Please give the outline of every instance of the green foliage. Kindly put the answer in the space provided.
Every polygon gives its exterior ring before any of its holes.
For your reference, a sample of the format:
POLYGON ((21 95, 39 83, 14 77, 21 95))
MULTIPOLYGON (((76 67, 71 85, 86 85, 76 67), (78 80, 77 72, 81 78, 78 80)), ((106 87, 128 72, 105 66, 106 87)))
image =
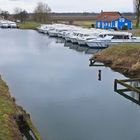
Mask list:
POLYGON ((10 96, 8 87, 5 82, 1 79, 0 80, 0 139, 3 140, 18 140, 16 139, 22 140, 22 138, 18 130, 18 128, 16 124, 13 119, 12 115, 16 113, 17 110, 16 109, 15 103, 13 102, 11 97, 10 96))
POLYGON ((16 104, 11 97, 9 91, 9 89, 5 82, 0 78, 0 140, 23 140, 23 139, 20 132, 16 122, 15 121, 13 117, 16 114, 20 112, 27 116, 26 118, 29 125, 32 129, 36 135, 38 139, 38 140, 42 140, 41 139, 40 135, 37 130, 33 125, 33 124, 31 120, 26 113, 22 108, 22 107, 17 106, 16 104))
POLYGON ((122 30, 128 30, 128 26, 126 25, 125 24, 122 28, 122 30))
POLYGON ((92 24, 96 23, 93 21, 74 21, 74 23, 73 24, 84 27, 91 28, 92 26, 92 24))

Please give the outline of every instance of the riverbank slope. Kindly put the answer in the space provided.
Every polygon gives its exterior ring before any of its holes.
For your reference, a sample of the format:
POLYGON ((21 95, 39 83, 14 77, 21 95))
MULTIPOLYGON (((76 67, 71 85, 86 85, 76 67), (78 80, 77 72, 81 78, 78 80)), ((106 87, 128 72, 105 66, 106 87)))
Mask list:
POLYGON ((120 44, 118 45, 114 45, 94 55, 93 57, 96 61, 104 63, 105 65, 110 67, 114 70, 118 71, 124 74, 125 75, 135 77, 140 77, 140 44, 120 44))
MULTIPOLYGON (((38 140, 42 140, 41 139, 38 132, 35 127, 34 127, 28 114, 24 111, 22 107, 18 106, 15 102, 15 99, 10 96, 9 88, 8 87, 4 81, 3 81, 0 76, 0 140, 23 140, 23 133, 21 133, 20 127, 16 120, 15 117, 19 116, 17 115, 19 114, 24 116, 24 118, 35 133, 38 139, 38 140)), ((20 125, 24 125, 22 124, 20 123, 20 125)), ((22 129, 23 127, 23 126, 21 127, 22 129)))
POLYGON ((21 22, 23 23, 19 23, 18 26, 20 29, 26 29, 29 30, 27 29, 35 30, 37 30, 35 29, 41 25, 41 23, 33 22, 21 22))

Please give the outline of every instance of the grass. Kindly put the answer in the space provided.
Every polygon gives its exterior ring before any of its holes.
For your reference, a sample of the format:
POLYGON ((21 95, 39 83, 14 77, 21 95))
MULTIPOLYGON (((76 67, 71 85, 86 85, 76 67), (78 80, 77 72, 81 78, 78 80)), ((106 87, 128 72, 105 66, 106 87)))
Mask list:
POLYGON ((22 22, 24 23, 19 23, 18 25, 20 29, 31 29, 35 30, 39 25, 40 27, 40 23, 34 22, 22 22))
POLYGON ((11 97, 9 91, 9 89, 5 82, 0 78, 0 140, 23 140, 21 133, 18 128, 17 124, 14 119, 13 116, 19 113, 19 112, 23 114, 25 116, 26 120, 36 135, 38 139, 38 140, 42 140, 41 139, 40 135, 34 126, 31 120, 28 116, 28 114, 22 109, 23 108, 16 105, 16 104, 11 97))
POLYGON ((116 69, 122 69, 123 74, 124 73, 127 72, 128 75, 135 75, 140 76, 140 44, 122 44, 118 45, 113 45, 113 46, 106 49, 101 52, 98 53, 93 57, 97 58, 95 59, 106 64, 109 63, 111 67, 111 68, 116 69))
POLYGON ((140 29, 136 28, 129 31, 130 32, 134 34, 132 35, 139 36, 140 36, 140 29))
POLYGON ((72 24, 84 27, 88 28, 92 27, 90 26, 96 22, 93 21, 74 21, 74 23, 72 24))
POLYGON ((12 116, 16 113, 17 109, 16 111, 16 106, 14 102, 13 102, 11 97, 10 96, 8 87, 5 82, 1 79, 0 80, 0 139, 3 140, 22 140, 22 137, 18 129, 18 127, 13 119, 13 117, 12 116))

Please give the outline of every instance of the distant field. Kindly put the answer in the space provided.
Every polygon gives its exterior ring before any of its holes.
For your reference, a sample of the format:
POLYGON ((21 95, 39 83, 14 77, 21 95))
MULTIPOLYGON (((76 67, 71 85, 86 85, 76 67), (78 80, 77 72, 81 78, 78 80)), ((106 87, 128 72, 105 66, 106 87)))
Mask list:
MULTIPOLYGON (((26 22, 18 24, 19 28, 22 29, 36 29, 36 27, 40 26, 41 23, 34 22, 30 21, 31 22, 26 22)), ((94 24, 95 26, 95 20, 91 21, 93 20, 89 20, 85 21, 74 21, 73 24, 79 26, 87 28, 91 28, 91 25, 94 24)), ((133 22, 133 29, 128 32, 131 32, 135 35, 140 36, 140 28, 136 29, 138 28, 135 28, 136 21, 134 19, 133 22)), ((66 23, 64 22, 60 21, 62 22, 58 22, 61 23, 66 23)), ((68 25, 68 22, 67 23, 68 25)))
POLYGON ((90 28, 92 24, 96 24, 95 23, 94 19, 93 21, 74 21, 74 23, 72 24, 84 27, 90 28))
MULTIPOLYGON (((19 23, 18 25, 20 29, 36 29, 36 27, 40 26, 40 23, 32 22, 25 22, 23 23, 19 23)), ((95 23, 95 21, 74 21, 73 24, 79 26, 83 27, 90 28, 93 23, 95 23)), ((61 22, 58 23, 65 23, 61 21, 61 22)))

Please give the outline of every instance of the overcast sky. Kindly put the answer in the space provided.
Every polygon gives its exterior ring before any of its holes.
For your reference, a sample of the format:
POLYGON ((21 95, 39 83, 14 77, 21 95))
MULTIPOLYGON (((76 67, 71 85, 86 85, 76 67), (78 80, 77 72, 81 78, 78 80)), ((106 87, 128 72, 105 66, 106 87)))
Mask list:
POLYGON ((32 12, 34 8, 37 4, 37 3, 41 1, 46 3, 49 5, 53 12, 100 12, 101 10, 108 11, 112 11, 129 12, 133 12, 133 0, 0 0, 0 9, 10 11, 8 12, 12 13, 14 8, 17 7, 19 7, 28 11, 28 12, 32 12))

